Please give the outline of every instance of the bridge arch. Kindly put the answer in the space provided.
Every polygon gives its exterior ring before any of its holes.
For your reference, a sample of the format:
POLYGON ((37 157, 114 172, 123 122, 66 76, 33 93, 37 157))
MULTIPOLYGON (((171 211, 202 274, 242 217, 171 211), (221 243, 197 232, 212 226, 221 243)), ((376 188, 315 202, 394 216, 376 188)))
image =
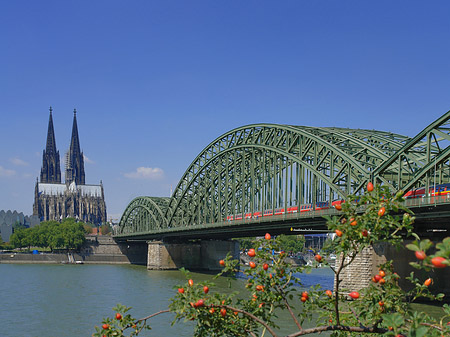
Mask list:
POLYGON ((306 203, 316 204, 321 202, 345 197, 349 193, 358 193, 370 176, 372 171, 389 157, 392 151, 398 150, 408 138, 403 136, 373 131, 332 128, 321 128, 268 124, 255 124, 234 129, 221 136, 209 144, 194 160, 186 171, 175 190, 167 210, 166 216, 169 227, 187 226, 195 224, 218 222, 240 213, 244 218, 246 213, 262 212, 279 208, 298 207, 306 203))
POLYGON ((119 230, 116 234, 142 233, 163 228, 167 228, 167 221, 164 214, 169 203, 170 198, 158 197, 152 197, 144 196, 142 197, 138 197, 131 201, 125 210, 120 220, 119 226, 119 230))
POLYGON ((392 190, 403 190, 405 192, 414 187, 426 187, 426 190, 434 184, 450 183, 450 110, 448 112, 426 127, 420 133, 410 140, 400 149, 374 171, 373 176, 373 181, 389 186, 392 190))
POLYGON ((413 138, 383 131, 326 127, 314 127, 268 124, 255 124, 236 128, 220 136, 203 149, 187 169, 170 198, 138 197, 129 204, 120 221, 120 233, 142 233, 167 229, 174 231, 185 230, 180 227, 201 226, 225 221, 230 217, 234 218, 261 215, 265 211, 274 212, 282 208, 286 213, 291 206, 299 210, 302 205, 320 206, 322 202, 345 198, 349 193, 356 194, 361 192, 368 181, 386 185, 395 191, 402 189, 406 192, 410 188, 431 185, 431 179, 436 183, 450 182, 450 110, 413 138))

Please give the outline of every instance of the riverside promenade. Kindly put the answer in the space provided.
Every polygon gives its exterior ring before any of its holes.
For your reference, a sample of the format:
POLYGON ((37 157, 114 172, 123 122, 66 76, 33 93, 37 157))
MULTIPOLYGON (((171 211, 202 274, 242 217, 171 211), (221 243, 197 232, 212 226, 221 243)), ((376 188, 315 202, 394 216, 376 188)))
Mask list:
POLYGON ((10 252, 0 254, 0 263, 11 263, 15 264, 28 263, 55 264, 73 263, 88 264, 130 264, 147 265, 147 244, 135 244, 131 245, 123 244, 117 244, 110 236, 102 235, 88 235, 84 244, 78 253, 57 252, 51 253, 42 252, 35 254, 24 252, 10 252))

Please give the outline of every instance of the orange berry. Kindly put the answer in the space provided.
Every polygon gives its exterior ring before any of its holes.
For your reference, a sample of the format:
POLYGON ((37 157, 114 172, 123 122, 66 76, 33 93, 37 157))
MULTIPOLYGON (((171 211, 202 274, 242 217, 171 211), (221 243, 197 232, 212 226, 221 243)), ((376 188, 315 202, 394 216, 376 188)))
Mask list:
POLYGON ((256 288, 257 291, 264 291, 264 286, 262 285, 257 285, 256 288))
POLYGON ((447 260, 445 258, 438 256, 431 259, 431 263, 432 263, 434 267, 439 268, 443 268, 447 267, 447 265, 443 263, 447 260))
POLYGON ((350 292, 349 295, 351 298, 356 299, 360 297, 360 294, 358 292, 354 291, 352 292, 350 292))
POLYGON ((418 260, 423 260, 427 257, 426 256, 425 252, 421 250, 422 251, 417 251, 416 250, 415 255, 418 260))

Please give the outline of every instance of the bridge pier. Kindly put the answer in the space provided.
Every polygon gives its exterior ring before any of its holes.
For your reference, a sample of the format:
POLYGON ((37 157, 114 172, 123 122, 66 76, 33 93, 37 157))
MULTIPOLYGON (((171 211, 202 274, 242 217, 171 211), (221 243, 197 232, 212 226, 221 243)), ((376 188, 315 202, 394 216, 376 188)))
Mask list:
POLYGON ((224 258, 230 251, 234 258, 239 258, 239 245, 236 241, 228 240, 202 240, 202 241, 178 243, 174 243, 158 241, 154 241, 148 242, 148 248, 147 269, 162 270, 178 269, 182 267, 192 270, 220 270, 219 260, 224 258))
MULTIPOLYGON (((378 274, 379 270, 379 265, 389 260, 393 260, 394 271, 400 276, 399 280, 399 284, 402 289, 407 291, 411 289, 410 282, 405 279, 412 272, 423 281, 431 276, 434 282, 429 289, 434 293, 444 293, 446 297, 444 300, 448 302, 450 298, 450 285, 448 281, 450 278, 450 268, 439 269, 435 269, 430 272, 414 269, 408 262, 418 262, 413 252, 405 248, 397 249, 391 245, 384 243, 366 249, 357 255, 353 263, 342 271, 340 277, 342 281, 340 284, 340 289, 344 288, 350 291, 356 291, 366 287, 372 282, 371 280, 374 275, 378 274)), ((338 256, 336 263, 336 267, 342 261, 338 256)), ((413 242, 410 240, 405 240, 404 245, 413 242)), ((435 242, 442 240, 442 238, 433 238, 435 242)))

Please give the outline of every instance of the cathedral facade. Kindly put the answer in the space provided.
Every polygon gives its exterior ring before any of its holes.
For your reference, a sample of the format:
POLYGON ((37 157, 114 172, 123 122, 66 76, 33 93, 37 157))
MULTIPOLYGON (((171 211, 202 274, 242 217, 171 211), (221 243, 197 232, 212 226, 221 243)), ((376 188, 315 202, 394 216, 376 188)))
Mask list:
POLYGON ((65 181, 63 184, 61 179, 60 158, 59 151, 57 151, 52 116, 52 110, 50 107, 50 114, 48 128, 46 147, 43 153, 43 161, 39 179, 37 179, 35 187, 35 199, 33 207, 33 215, 37 215, 41 221, 55 220, 60 221, 66 218, 71 217, 84 222, 98 225, 107 221, 106 214, 106 207, 102 182, 98 185, 85 185, 84 156, 80 149, 76 115, 76 110, 74 110, 74 115, 70 147, 65 159, 65 181))

